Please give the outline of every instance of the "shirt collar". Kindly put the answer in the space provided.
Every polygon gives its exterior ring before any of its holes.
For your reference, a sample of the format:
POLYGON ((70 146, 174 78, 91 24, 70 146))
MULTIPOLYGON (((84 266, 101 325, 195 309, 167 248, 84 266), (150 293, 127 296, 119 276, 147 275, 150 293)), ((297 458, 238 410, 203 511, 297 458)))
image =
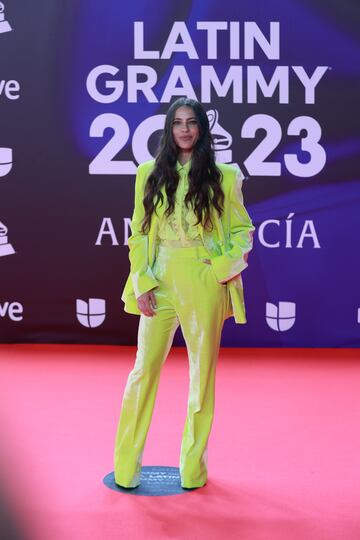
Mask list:
POLYGON ((184 165, 180 165, 182 164, 178 161, 177 160, 176 166, 176 170, 178 171, 182 170, 188 173, 191 167, 191 157, 184 165))

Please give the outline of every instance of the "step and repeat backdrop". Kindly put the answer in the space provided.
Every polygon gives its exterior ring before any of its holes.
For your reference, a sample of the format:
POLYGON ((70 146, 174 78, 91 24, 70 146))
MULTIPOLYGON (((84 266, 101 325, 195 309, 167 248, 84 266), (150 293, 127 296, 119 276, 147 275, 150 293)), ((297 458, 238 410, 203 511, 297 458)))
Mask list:
MULTIPOLYGON (((243 185, 244 201, 256 228, 249 266, 243 273, 248 324, 237 325, 232 318, 225 321, 222 346, 259 347, 358 347, 360 340, 360 207, 359 166, 360 144, 359 120, 360 70, 360 5, 354 1, 332 0, 225 1, 137 2, 38 0, 34 2, 0 1, 0 342, 136 344, 139 316, 125 314, 120 296, 129 271, 128 250, 136 165, 154 156, 168 105, 179 96, 189 96, 203 102, 210 120, 218 162, 238 164, 246 177, 243 185)), ((185 344, 179 327, 173 344, 185 344)))

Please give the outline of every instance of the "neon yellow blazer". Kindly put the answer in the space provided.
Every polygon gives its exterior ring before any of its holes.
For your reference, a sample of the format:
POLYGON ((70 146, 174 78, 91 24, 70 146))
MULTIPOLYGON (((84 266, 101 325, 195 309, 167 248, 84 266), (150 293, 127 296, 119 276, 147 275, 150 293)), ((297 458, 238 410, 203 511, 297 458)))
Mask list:
MULTIPOLYGON (((211 216, 214 226, 213 231, 206 231, 200 223, 198 226, 203 242, 209 253, 215 275, 219 282, 225 283, 230 297, 230 309, 229 316, 233 316, 236 323, 246 323, 246 317, 243 288, 241 273, 248 265, 247 261, 248 255, 253 246, 253 235, 255 228, 244 206, 242 192, 242 184, 243 176, 237 168, 228 164, 216 163, 217 167, 222 171, 223 177, 221 186, 224 193, 224 210, 220 219, 216 210, 212 212, 211 216)), ((150 228, 147 234, 141 234, 141 227, 144 214, 143 200, 146 181, 154 166, 155 161, 153 159, 138 165, 135 183, 135 191, 134 210, 130 226, 132 234, 128 239, 130 271, 121 295, 125 312, 140 315, 141 313, 137 305, 137 297, 159 285, 152 272, 152 268, 156 257, 156 242, 159 220, 166 208, 166 193, 163 185, 164 204, 156 209, 152 216, 150 228)))

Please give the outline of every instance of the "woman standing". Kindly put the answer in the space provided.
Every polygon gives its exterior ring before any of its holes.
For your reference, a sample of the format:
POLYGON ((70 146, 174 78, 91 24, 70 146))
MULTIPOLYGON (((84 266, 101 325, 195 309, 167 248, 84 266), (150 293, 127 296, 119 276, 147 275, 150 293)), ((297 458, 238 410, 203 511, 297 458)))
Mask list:
POLYGON ((216 164, 207 114, 199 102, 186 98, 179 98, 169 107, 157 158, 139 165, 135 185, 135 205, 131 225, 132 234, 128 240, 130 265, 130 272, 122 294, 126 312, 140 314, 136 362, 129 375, 124 393, 115 444, 114 461, 115 482, 122 487, 135 487, 139 486, 143 451, 152 415, 162 366, 170 350, 176 329, 180 324, 188 352, 190 382, 187 415, 183 433, 180 457, 181 484, 183 488, 201 487, 207 482, 207 448, 214 412, 215 372, 224 320, 232 315, 238 323, 246 323, 242 283, 240 273, 247 265, 247 256, 252 247, 253 226, 243 204, 241 189, 243 176, 237 168, 224 164, 216 164))

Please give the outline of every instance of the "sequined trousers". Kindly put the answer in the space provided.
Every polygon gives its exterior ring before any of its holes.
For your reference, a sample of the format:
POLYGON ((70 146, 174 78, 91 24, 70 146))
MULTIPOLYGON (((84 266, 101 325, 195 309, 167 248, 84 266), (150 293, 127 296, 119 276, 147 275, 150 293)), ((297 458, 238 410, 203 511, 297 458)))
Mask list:
POLYGON ((180 247, 170 247, 160 244, 152 271, 160 285, 153 290, 157 301, 156 315, 150 317, 140 314, 136 357, 134 366, 128 377, 124 392, 116 436, 114 455, 114 475, 116 484, 126 487, 135 487, 139 485, 144 447, 153 412, 161 370, 170 350, 176 330, 180 324, 186 345, 189 365, 189 388, 187 414, 182 438, 179 467, 182 487, 200 487, 206 484, 208 473, 208 442, 214 415, 215 393, 215 375, 222 331, 229 300, 226 286, 218 282, 211 265, 203 261, 210 256, 204 246, 180 247))

